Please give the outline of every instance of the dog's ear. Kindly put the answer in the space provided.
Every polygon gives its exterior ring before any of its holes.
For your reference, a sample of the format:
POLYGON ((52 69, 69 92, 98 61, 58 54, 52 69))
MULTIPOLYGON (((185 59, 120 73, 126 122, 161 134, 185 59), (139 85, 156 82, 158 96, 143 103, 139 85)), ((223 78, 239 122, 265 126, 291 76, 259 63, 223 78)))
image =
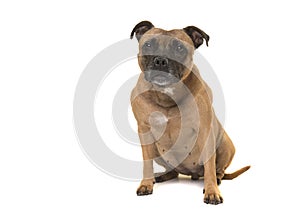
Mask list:
POLYGON ((155 26, 150 22, 148 21, 143 21, 139 23, 133 28, 133 29, 131 33, 130 38, 131 40, 133 37, 135 32, 135 35, 138 41, 140 40, 141 36, 149 30, 155 26))
POLYGON ((208 46, 209 36, 205 32, 198 28, 194 26, 188 26, 183 29, 186 34, 191 38, 194 44, 195 49, 199 47, 199 46, 203 44, 203 39, 207 40, 206 41, 206 45, 208 46))

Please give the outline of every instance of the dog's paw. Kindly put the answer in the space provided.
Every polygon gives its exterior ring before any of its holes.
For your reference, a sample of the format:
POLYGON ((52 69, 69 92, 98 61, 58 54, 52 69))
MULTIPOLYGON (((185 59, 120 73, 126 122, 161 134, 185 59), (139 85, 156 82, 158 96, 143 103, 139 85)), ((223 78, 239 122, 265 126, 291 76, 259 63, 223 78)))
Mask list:
POLYGON ((197 174, 192 174, 191 176, 191 180, 199 180, 199 175, 197 174))
POLYGON ((208 191, 204 189, 203 192, 205 194, 204 197, 204 203, 209 204, 217 205, 218 204, 223 203, 223 199, 219 192, 219 191, 208 190, 208 191))
POLYGON ((223 199, 221 195, 220 194, 216 194, 217 193, 213 194, 205 194, 204 199, 204 203, 209 204, 217 205, 218 204, 223 203, 223 199))
POLYGON ((136 192, 138 196, 148 195, 153 193, 153 180, 143 180, 138 188, 136 192))

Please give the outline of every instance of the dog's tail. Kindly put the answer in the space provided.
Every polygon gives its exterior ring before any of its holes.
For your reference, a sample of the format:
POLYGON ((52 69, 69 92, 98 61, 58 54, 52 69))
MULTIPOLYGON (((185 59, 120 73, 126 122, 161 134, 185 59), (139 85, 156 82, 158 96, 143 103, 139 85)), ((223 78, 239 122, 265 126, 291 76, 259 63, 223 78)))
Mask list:
POLYGON ((248 170, 250 167, 251 166, 247 166, 245 167, 244 167, 232 173, 228 174, 225 173, 223 178, 221 179, 224 180, 231 180, 237 177, 248 170))

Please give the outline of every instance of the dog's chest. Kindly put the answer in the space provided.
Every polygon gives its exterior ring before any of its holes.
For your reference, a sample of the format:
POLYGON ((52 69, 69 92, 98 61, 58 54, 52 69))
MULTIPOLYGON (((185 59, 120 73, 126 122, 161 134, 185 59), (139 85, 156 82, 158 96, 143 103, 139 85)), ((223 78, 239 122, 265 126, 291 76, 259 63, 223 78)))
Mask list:
POLYGON ((175 142, 178 137, 181 127, 181 116, 179 111, 177 107, 173 109, 168 111, 155 111, 150 114, 149 121, 151 129, 151 131, 155 140, 158 144, 165 144, 165 146, 167 146, 171 147, 175 142))
POLYGON ((197 132, 193 125, 193 121, 192 115, 185 115, 184 117, 178 108, 174 108, 170 110, 161 112, 157 111, 153 112, 150 116, 149 121, 151 125, 151 131, 155 139, 155 143, 159 153, 162 157, 167 157, 166 154, 170 157, 167 158, 175 157, 177 159, 183 159, 180 161, 183 161, 194 147, 197 139, 197 132))

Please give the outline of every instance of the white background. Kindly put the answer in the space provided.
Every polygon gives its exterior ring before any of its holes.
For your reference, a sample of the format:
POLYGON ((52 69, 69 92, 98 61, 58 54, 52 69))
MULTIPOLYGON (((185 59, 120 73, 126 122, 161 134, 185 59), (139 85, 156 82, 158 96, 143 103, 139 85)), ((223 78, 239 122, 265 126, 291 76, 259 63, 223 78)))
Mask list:
POLYGON ((299 125, 300 115, 299 91, 300 87, 298 75, 300 71, 299 58, 300 41, 299 20, 299 7, 296 1, 159 1, 111 1, 8 1, 0 3, 0 179, 0 213, 155 213, 180 213, 228 213, 252 213, 256 211, 299 211, 298 200, 299 125), (211 206, 203 203, 202 182, 193 182, 184 179, 155 186, 153 195, 145 197, 138 197, 134 194, 139 183, 120 180, 106 175, 89 162, 80 149, 74 131, 72 117, 72 103, 76 84, 87 63, 104 48, 120 40, 127 38, 135 24, 143 20, 149 20, 158 27, 169 29, 195 25, 207 32, 211 36, 210 47, 200 46, 200 51, 214 68, 222 85, 225 96, 227 111, 226 116, 226 129, 236 145, 237 152, 229 171, 233 171, 242 166, 251 164, 252 168, 246 173, 232 181, 223 181, 220 189, 225 200, 223 205, 211 206))

